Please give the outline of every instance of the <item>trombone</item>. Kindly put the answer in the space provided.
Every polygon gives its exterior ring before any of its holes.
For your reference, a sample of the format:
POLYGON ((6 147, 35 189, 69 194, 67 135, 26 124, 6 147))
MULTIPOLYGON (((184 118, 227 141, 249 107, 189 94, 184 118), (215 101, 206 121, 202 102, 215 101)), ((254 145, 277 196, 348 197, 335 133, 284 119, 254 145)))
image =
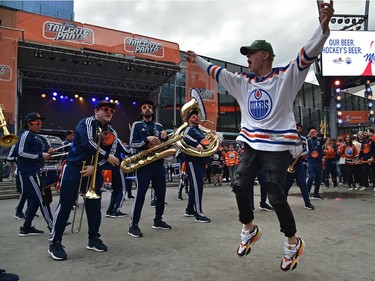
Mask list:
MULTIPOLYGON (((98 128, 97 135, 98 139, 97 144, 97 148, 94 158, 93 156, 92 165, 94 166, 94 170, 92 175, 90 177, 87 182, 86 188, 86 192, 83 196, 83 199, 84 203, 82 207, 81 214, 78 225, 75 229, 76 223, 76 218, 77 206, 74 210, 71 231, 74 235, 75 234, 79 233, 81 229, 84 211, 85 207, 85 203, 86 199, 100 199, 100 195, 97 194, 95 190, 96 182, 97 167, 98 163, 102 132, 101 128, 98 128)), ((86 166, 86 161, 83 161, 81 172, 81 174, 78 191, 78 195, 76 201, 77 205, 78 201, 80 195, 80 191, 82 186, 83 180, 82 172, 85 170, 86 166)))
POLYGON ((3 136, 0 137, 0 146, 5 147, 9 147, 15 144, 18 140, 18 136, 14 135, 15 134, 10 134, 6 126, 7 124, 4 115, 3 116, 4 105, 0 104, 0 127, 3 131, 3 136))
MULTIPOLYGON (((79 223, 76 229, 75 228, 76 221, 76 217, 78 202, 80 194, 80 190, 82 185, 83 180, 83 176, 81 174, 79 185, 78 194, 77 198, 75 202, 75 206, 73 216, 71 227, 71 232, 74 234, 76 234, 80 232, 82 224, 83 217, 85 206, 85 197, 84 199, 84 203, 82 206, 81 214, 80 218, 79 223)), ((81 172, 85 169, 86 165, 86 161, 83 161, 81 172)), ((88 186, 88 182, 86 188, 86 190, 88 186)))

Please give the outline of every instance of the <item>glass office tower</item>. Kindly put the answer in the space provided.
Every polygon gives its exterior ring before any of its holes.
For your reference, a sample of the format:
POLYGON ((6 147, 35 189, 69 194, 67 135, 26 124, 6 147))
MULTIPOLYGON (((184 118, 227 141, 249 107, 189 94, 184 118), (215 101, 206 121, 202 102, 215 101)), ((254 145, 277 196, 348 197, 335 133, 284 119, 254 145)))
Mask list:
POLYGON ((16 9, 43 15, 69 20, 74 20, 74 0, 56 1, 0 1, 0 6, 4 6, 16 9))

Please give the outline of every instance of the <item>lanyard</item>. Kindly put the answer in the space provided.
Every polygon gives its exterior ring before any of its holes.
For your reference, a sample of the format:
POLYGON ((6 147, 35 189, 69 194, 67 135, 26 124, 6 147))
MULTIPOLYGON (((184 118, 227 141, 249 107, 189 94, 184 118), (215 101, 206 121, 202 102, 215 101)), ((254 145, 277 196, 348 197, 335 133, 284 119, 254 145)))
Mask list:
POLYGON ((156 123, 151 121, 151 122, 146 123, 144 119, 143 121, 142 119, 143 127, 145 130, 148 136, 154 136, 158 137, 159 136, 159 132, 156 127, 156 123), (150 127, 154 126, 153 127, 153 128, 150 127))

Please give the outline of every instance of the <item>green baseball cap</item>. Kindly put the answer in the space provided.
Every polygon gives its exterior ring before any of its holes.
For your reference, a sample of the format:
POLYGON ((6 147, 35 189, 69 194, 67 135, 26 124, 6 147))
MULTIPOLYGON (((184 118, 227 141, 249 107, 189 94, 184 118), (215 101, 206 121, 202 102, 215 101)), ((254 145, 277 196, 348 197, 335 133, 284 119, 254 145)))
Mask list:
POLYGON ((245 56, 251 51, 263 50, 268 52, 274 57, 275 55, 273 51, 273 49, 270 43, 264 40, 256 40, 249 46, 242 46, 240 49, 240 53, 245 56))

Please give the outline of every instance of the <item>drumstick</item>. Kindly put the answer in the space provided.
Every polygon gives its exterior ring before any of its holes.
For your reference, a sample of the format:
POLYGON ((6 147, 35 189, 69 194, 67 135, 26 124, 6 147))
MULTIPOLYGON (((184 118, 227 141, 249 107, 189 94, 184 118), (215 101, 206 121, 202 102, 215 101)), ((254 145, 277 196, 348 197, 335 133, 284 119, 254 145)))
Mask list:
POLYGON ((53 154, 51 156, 52 158, 60 156, 62 156, 66 155, 70 152, 63 152, 65 153, 53 154))
POLYGON ((68 144, 55 148, 55 150, 58 150, 72 145, 72 143, 68 143, 68 144))

